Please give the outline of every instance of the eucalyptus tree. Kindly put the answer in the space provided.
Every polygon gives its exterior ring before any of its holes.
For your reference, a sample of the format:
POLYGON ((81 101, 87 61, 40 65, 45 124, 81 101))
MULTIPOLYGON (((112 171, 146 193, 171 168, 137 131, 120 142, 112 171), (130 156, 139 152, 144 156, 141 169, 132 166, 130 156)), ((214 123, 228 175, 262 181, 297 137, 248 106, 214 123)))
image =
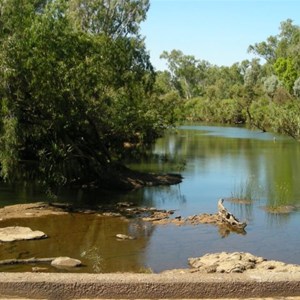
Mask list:
POLYGON ((164 51, 159 58, 167 60, 167 64, 172 78, 173 84, 176 89, 180 94, 183 98, 188 99, 201 95, 204 91, 203 90, 205 74, 210 65, 208 62, 199 60, 191 55, 185 55, 182 51, 178 50, 173 50, 170 52, 164 51))

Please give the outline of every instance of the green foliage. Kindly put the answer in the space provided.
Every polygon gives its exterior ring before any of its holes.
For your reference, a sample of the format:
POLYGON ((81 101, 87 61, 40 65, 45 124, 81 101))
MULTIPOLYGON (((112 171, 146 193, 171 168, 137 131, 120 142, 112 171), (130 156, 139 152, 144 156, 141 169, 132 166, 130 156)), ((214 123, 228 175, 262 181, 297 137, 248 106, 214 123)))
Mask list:
POLYGON ((156 93, 159 95, 167 94, 168 93, 173 90, 175 92, 176 89, 175 88, 173 84, 172 79, 170 72, 166 71, 162 71, 164 72, 157 72, 156 77, 154 88, 156 93))
POLYGON ((294 84, 294 83, 298 76, 298 74, 297 70, 293 61, 293 59, 280 57, 281 58, 278 58, 274 64, 274 68, 275 72, 278 77, 283 83, 289 92, 293 92, 292 91, 294 84))
POLYGON ((180 95, 182 97, 186 99, 190 99, 201 94, 203 90, 203 82, 205 72, 209 65, 206 61, 201 61, 197 60, 194 56, 188 55, 184 55, 181 51, 177 50, 172 50, 169 54, 166 50, 161 54, 161 58, 167 60, 167 61, 171 76, 171 80, 173 85, 180 95))
POLYGON ((18 142, 17 137, 18 125, 18 121, 15 116, 7 115, 8 110, 6 101, 3 98, 2 103, 2 114, 7 116, 1 119, 1 139, 0 141, 2 145, 0 154, 1 166, 1 171, 5 178, 7 178, 11 175, 13 175, 10 170, 14 169, 17 164, 18 154, 16 150, 18 142))
POLYGON ((254 45, 250 45, 248 48, 248 52, 253 53, 262 57, 269 63, 271 63, 275 61, 276 59, 276 50, 278 46, 278 38, 275 36, 271 36, 267 38, 267 41, 262 41, 264 42, 257 43, 254 45))
POLYGON ((280 212, 280 208, 290 205, 291 205, 292 193, 291 189, 288 183, 283 182, 275 185, 271 191, 269 191, 270 196, 271 196, 268 200, 268 210, 272 212, 280 212))
POLYGON ((114 39, 130 35, 137 35, 139 32, 139 24, 146 19, 146 14, 149 8, 149 0, 141 0, 137 1, 133 0, 123 1, 125 0, 70 0, 70 13, 69 15, 75 23, 79 29, 94 34, 103 34, 114 39))
POLYGON ((207 122, 235 124, 243 123, 245 118, 245 114, 243 113, 241 104, 235 99, 225 99, 218 101, 211 101, 204 98, 195 98, 186 102, 184 108, 185 114, 189 120, 196 121, 202 121, 207 122))
POLYGON ((256 101, 252 102, 249 109, 252 119, 252 125, 259 129, 263 130, 261 131, 266 131, 272 127, 272 111, 273 103, 264 98, 263 98, 256 101))
POLYGON ((295 56, 299 57, 299 53, 297 56, 298 49, 298 45, 300 40, 300 26, 294 25, 292 19, 288 19, 285 21, 280 23, 280 33, 277 35, 268 37, 266 41, 254 44, 249 46, 248 51, 257 55, 263 58, 267 61, 267 64, 274 64, 277 59, 281 57, 285 58, 290 57, 295 57, 295 56))
POLYGON ((274 96, 277 89, 280 84, 280 82, 277 77, 278 76, 272 75, 271 76, 267 78, 264 82, 264 89, 267 95, 268 95, 272 100, 274 96))
POLYGON ((175 119, 170 101, 160 101, 158 106, 158 97, 153 94, 154 73, 143 40, 139 35, 139 23, 144 20, 149 4, 147 0, 137 1, 68 1, 62 0, 50 1, 25 0, 18 6, 16 0, 1 2, 0 65, 1 129, 0 160, 2 177, 12 181, 16 177, 24 179, 38 179, 48 185, 58 185, 91 182, 103 178, 125 151, 123 145, 127 142, 142 146, 153 142, 175 119), (103 24, 104 12, 108 13, 103 24))
POLYGON ((272 127, 274 131, 286 134, 294 138, 295 139, 300 140, 300 103, 297 101, 292 101, 279 105, 273 105, 272 123, 272 127))

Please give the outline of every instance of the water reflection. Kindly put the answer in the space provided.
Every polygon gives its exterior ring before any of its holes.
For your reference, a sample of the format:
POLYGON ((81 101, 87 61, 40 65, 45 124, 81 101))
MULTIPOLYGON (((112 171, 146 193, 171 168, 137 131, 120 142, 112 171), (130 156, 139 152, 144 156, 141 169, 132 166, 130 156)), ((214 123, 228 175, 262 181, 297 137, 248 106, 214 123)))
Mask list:
POLYGON ((236 230, 232 229, 234 228, 229 228, 225 226, 218 226, 218 232, 221 238, 225 238, 229 236, 230 234, 234 233, 244 235, 246 235, 246 231, 244 229, 236 230))
MULTIPOLYGON (((300 193, 297 184, 300 167, 300 148, 299 144, 292 140, 278 136, 275 143, 273 141, 273 135, 237 128, 224 128, 204 126, 205 127, 185 127, 177 134, 171 134, 157 142, 155 149, 155 153, 167 153, 176 157, 187 160, 187 167, 183 174, 184 177, 193 177, 194 181, 198 180, 200 185, 203 180, 210 180, 210 185, 215 184, 212 188, 216 191, 220 191, 221 197, 229 197, 236 192, 237 188, 244 188, 243 192, 248 193, 252 200, 261 199, 266 199, 268 206, 292 205, 300 202, 300 193), (227 189, 224 184, 226 182, 227 189)), ((194 189, 197 188, 194 184, 194 189)))
MULTIPOLYGON (((2 221, 0 227, 13 226, 27 226, 35 230, 40 230, 44 232, 48 235, 48 239, 28 241, 21 241, 10 243, 4 243, 1 245, 0 260, 18 258, 28 258, 35 257, 39 258, 48 257, 68 256, 74 258, 79 259, 83 262, 84 267, 71 270, 79 272, 139 272, 146 268, 142 253, 147 246, 150 237, 153 231, 153 227, 135 220, 126 220, 119 218, 102 217, 93 215, 77 214, 69 214, 71 215, 55 216, 33 219, 22 219, 2 221), (135 240, 122 241, 116 240, 116 234, 120 233, 134 236, 135 240)), ((21 266, 5 266, 1 267, 1 271, 11 270, 18 271, 31 271, 32 266, 28 265, 21 266)), ((48 265, 47 267, 49 271, 59 271, 48 265)))

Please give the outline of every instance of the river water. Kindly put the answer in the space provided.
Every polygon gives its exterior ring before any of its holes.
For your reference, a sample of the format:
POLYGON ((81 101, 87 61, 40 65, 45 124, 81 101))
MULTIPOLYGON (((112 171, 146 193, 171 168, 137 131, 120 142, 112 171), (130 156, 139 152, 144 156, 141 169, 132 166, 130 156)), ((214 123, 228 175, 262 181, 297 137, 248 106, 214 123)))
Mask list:
MULTIPOLYGON (((119 218, 102 217, 95 215, 75 214, 37 219, 24 219, 0 221, 0 226, 21 225, 44 231, 48 235, 47 239, 37 241, 6 243, 0 244, 0 259, 18 258, 68 256, 82 260, 84 267, 76 269, 77 272, 159 272, 167 269, 188 267, 188 258, 200 256, 207 253, 225 251, 244 251, 271 259, 300 264, 300 240, 298 231, 300 227, 300 191, 299 187, 300 169, 300 144, 287 137, 236 127, 196 126, 183 126, 159 139, 153 149, 154 156, 138 163, 130 162, 129 167, 145 171, 181 173, 184 178, 181 184, 168 187, 154 187, 142 189, 128 193, 85 192, 81 191, 61 193, 60 201, 83 202, 89 204, 126 201, 133 202, 140 206, 155 207, 162 209, 175 209, 175 216, 186 216, 204 213, 216 213, 218 199, 225 198, 224 206, 242 221, 246 220, 248 225, 244 234, 220 231, 217 226, 209 225, 187 226, 165 225, 154 226, 134 219, 125 221, 119 218), (119 233, 134 235, 136 240, 118 241, 114 236, 119 233), (284 213, 270 213, 264 207, 276 209, 283 206, 294 210, 284 213), (233 197, 244 197, 250 200, 246 204, 229 201, 233 197)), ((32 191, 13 188, 2 185, 0 192, 0 206, 11 204, 46 200, 44 196, 32 191)), ((0 266, 0 271, 30 271, 32 266, 18 266, 0 266)), ((46 266, 49 271, 57 272, 59 270, 46 266)))

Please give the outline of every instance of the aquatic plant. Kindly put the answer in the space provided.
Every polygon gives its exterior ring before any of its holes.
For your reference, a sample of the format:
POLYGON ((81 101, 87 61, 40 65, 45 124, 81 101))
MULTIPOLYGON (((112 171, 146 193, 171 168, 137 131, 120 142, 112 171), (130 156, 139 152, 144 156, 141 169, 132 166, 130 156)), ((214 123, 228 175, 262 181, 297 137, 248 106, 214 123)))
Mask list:
POLYGON ((99 254, 99 250, 97 247, 93 247, 81 253, 81 257, 91 261, 92 265, 93 271, 97 273, 101 273, 103 268, 104 262, 104 260, 101 254, 100 252, 99 254))
POLYGON ((240 181, 239 183, 234 185, 233 191, 231 193, 231 200, 234 201, 242 202, 246 204, 250 204, 252 201, 257 199, 259 195, 259 188, 256 183, 256 182, 253 177, 249 177, 248 179, 240 181))
POLYGON ((275 186, 269 194, 268 202, 266 206, 268 211, 270 212, 287 213, 293 211, 294 209, 292 197, 292 193, 291 189, 288 185, 287 183, 283 182, 284 183, 276 184, 275 186))

